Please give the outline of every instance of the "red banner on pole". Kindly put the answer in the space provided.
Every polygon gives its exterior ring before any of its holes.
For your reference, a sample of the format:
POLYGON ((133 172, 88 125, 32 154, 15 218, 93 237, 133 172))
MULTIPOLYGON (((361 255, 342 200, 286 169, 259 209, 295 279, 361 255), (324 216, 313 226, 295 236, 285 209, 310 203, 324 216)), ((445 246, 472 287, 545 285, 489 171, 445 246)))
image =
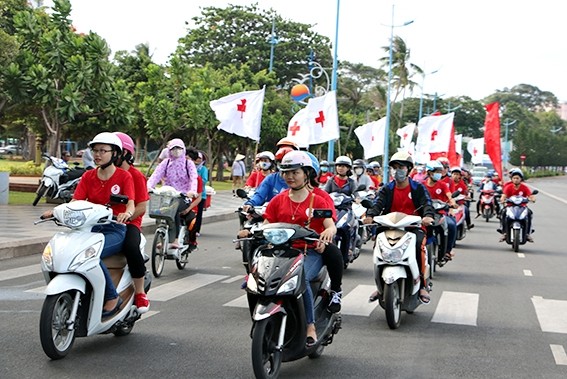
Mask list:
POLYGON ((502 167, 502 156, 501 149, 500 130, 499 107, 499 102, 495 102, 486 105, 485 107, 487 111, 485 122, 484 140, 485 142, 485 150, 492 162, 496 171, 497 171, 501 178, 503 178, 502 167))

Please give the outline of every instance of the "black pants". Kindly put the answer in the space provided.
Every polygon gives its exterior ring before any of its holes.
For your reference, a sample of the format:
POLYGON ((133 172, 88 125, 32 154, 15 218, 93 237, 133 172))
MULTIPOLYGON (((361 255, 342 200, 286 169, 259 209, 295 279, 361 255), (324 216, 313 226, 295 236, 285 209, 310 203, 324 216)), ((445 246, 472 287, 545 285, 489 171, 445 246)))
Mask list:
POLYGON ((207 200, 203 197, 198 205, 198 210, 196 219, 195 224, 195 231, 196 233, 200 233, 201 229, 203 213, 206 201, 207 200))
POLYGON ((123 253, 126 257, 129 270, 133 278, 140 278, 144 277, 146 270, 144 260, 139 247, 141 240, 140 230, 136 226, 131 224, 126 224, 126 233, 122 249, 123 253))
POLYGON ((335 244, 329 243, 325 248, 322 255, 323 263, 327 268, 329 275, 331 283, 331 290, 336 292, 340 292, 342 287, 343 265, 343 259, 342 254, 339 248, 335 244))

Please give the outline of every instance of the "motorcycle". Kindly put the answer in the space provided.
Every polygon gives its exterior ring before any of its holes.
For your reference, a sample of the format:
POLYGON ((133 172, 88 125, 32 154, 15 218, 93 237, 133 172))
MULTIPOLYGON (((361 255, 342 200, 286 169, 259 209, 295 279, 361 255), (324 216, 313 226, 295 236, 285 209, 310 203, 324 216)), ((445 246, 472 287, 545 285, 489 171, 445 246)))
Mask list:
POLYGON ((343 258, 344 269, 348 268, 349 264, 353 262, 360 255, 361 239, 358 233, 359 221, 360 217, 357 217, 353 211, 353 206, 354 198, 350 195, 337 192, 330 193, 330 194, 335 206, 337 214, 337 220, 336 224, 337 232, 335 239, 337 245, 341 251, 343 258))
MULTIPOLYGON (((517 195, 506 198, 504 215, 506 228, 505 232, 506 234, 506 243, 512 245, 514 252, 519 252, 519 246, 525 244, 527 240, 527 235, 532 233, 526 229, 527 227, 528 216, 529 210, 527 206, 530 200, 526 197, 517 195)), ((531 195, 535 195, 540 191, 534 190, 531 195)))
MULTIPOLYGON (((36 221, 35 224, 51 221, 60 226, 69 227, 70 231, 56 233, 46 246, 42 254, 41 269, 47 283, 46 294, 40 317, 40 341, 45 354, 54 360, 62 359, 69 353, 76 337, 82 337, 112 333, 117 336, 124 336, 128 335, 141 315, 134 304, 134 285, 126 264, 126 258, 120 254, 105 258, 104 261, 110 272, 118 293, 123 302, 118 312, 110 317, 102 318, 104 302, 105 278, 99 262, 105 238, 103 234, 90 232, 93 226, 114 222, 112 210, 109 206, 94 204, 87 201, 75 201, 70 203, 62 204, 54 208, 52 218, 36 221)), ((145 291, 149 291, 151 284, 151 276, 147 272, 144 278, 145 291)), ((128 198, 120 195, 115 195, 110 199, 115 202, 126 203, 128 198)), ((143 234, 139 252, 143 254, 146 241, 143 234)))
POLYGON ((359 244, 359 249, 361 249, 363 244, 365 244, 372 239, 373 234, 372 225, 368 226, 363 224, 367 208, 364 205, 364 203, 371 204, 375 197, 375 191, 358 191, 356 194, 356 199, 352 206, 352 208, 358 223, 357 231, 358 235, 357 243, 359 244), (370 201, 370 203, 366 203, 365 200, 370 201))
MULTIPOLYGON (((255 239, 260 245, 255 251, 246 287, 248 301, 253 323, 251 332, 252 344, 252 364, 256 378, 278 378, 282 362, 293 361, 304 357, 317 358, 322 354, 325 347, 331 343, 341 327, 341 314, 328 312, 327 307, 330 300, 330 281, 325 267, 322 268, 317 278, 310 283, 314 296, 315 321, 318 338, 312 347, 306 347, 306 315, 302 296, 306 296, 306 288, 303 274, 304 250, 292 248, 293 241, 317 241, 319 236, 313 231, 294 224, 275 223, 263 225, 254 232, 254 236, 243 239, 255 239)), ((314 217, 331 217, 331 210, 313 210, 314 217)))
POLYGON ((437 267, 443 267, 448 261, 444 258, 448 240, 448 229, 446 219, 446 215, 450 208, 449 204, 437 199, 432 199, 432 205, 435 211, 434 221, 428 229, 428 232, 426 246, 428 254, 429 274, 431 279, 434 277, 437 267))
POLYGON ((457 208, 450 208, 450 214, 455 218, 457 227, 456 234, 456 239, 461 240, 465 238, 467 229, 465 207, 465 202, 466 196, 457 191, 452 195, 452 196, 457 204, 457 208))
MULTIPOLYGON (((241 230, 244 229, 251 231, 251 232, 262 224, 264 220, 263 217, 267 204, 266 202, 262 207, 250 207, 245 213, 242 206, 238 208, 237 212, 239 216, 241 230)), ((235 240, 234 242, 239 243, 240 248, 242 255, 242 262, 248 275, 250 272, 250 265, 252 254, 256 247, 254 244, 254 240, 247 240, 239 241, 235 240)), ((237 189, 236 194, 241 198, 246 199, 250 199, 250 194, 242 189, 237 189)))
POLYGON ((497 213, 496 208, 496 200, 495 195, 497 191, 490 189, 485 190, 481 190, 480 201, 480 208, 483 216, 487 223, 497 213))
POLYGON ((68 202, 72 199, 74 191, 81 177, 86 170, 78 167, 71 169, 66 162, 59 158, 43 154, 43 158, 46 159, 46 166, 43 172, 38 189, 36 191, 36 196, 31 205, 36 206, 43 196, 53 199, 60 199, 64 202, 68 202))
POLYGON ((411 231, 421 228, 421 217, 397 212, 393 212, 382 216, 376 216, 372 219, 379 227, 373 254, 374 276, 377 288, 379 304, 385 311, 387 323, 390 329, 397 329, 401 323, 401 312, 413 313, 420 304, 419 294, 421 282, 419 267, 416 258, 416 243, 417 235, 411 231))
POLYGON ((162 275, 165 264, 165 260, 175 260, 178 269, 183 271, 188 261, 188 256, 192 251, 188 239, 188 231, 182 216, 181 221, 181 226, 177 237, 179 242, 179 248, 170 248, 169 243, 175 240, 175 219, 179 205, 179 200, 183 198, 186 202, 188 197, 169 186, 163 186, 150 191, 150 199, 148 205, 148 216, 156 220, 157 227, 154 234, 151 257, 151 263, 153 275, 157 278, 162 275))

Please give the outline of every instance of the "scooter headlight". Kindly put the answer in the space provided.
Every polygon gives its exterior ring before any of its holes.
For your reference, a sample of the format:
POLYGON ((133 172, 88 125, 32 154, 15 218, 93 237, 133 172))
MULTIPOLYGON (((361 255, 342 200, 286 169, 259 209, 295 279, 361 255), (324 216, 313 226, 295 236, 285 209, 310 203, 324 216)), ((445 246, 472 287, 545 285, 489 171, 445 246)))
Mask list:
POLYGON ((298 277, 299 276, 295 275, 284 283, 285 284, 281 285, 277 292, 277 294, 282 294, 290 292, 292 292, 296 289, 298 281, 298 277))
POLYGON ((264 230, 263 234, 266 240, 270 243, 274 245, 280 245, 287 242, 291 238, 295 232, 293 229, 268 229, 264 230))
POLYGON ((50 243, 48 243, 45 247, 42 254, 42 262, 45 267, 48 271, 52 271, 53 269, 53 263, 52 248, 50 243))
POLYGON ((397 263, 402 261, 403 256, 404 252, 408 247, 411 242, 411 239, 407 239, 399 246, 395 247, 387 246, 383 241, 379 240, 378 241, 383 260, 390 263, 397 263))
POLYGON ((81 253, 77 254, 69 266, 69 271, 73 271, 86 262, 92 259, 97 257, 98 253, 102 247, 102 240, 85 249, 81 253))
POLYGON ((85 222, 86 221, 86 217, 83 211, 74 210, 68 209, 67 208, 64 212, 63 217, 63 223, 67 226, 73 228, 77 228, 82 226, 85 222))

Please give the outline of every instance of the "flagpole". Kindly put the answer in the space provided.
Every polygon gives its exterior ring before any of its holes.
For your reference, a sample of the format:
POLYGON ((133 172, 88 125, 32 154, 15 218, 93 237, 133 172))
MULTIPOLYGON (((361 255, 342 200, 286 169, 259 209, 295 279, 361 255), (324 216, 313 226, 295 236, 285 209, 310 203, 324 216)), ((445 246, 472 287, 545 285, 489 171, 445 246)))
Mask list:
MULTIPOLYGON (((338 38, 339 22, 340 0, 337 0, 336 20, 335 37, 334 50, 333 63, 331 85, 331 90, 336 92, 337 88, 337 81, 338 57, 337 59, 338 51, 338 38)), ((330 140, 328 143, 328 150, 327 159, 330 163, 334 161, 334 140, 330 140)))

